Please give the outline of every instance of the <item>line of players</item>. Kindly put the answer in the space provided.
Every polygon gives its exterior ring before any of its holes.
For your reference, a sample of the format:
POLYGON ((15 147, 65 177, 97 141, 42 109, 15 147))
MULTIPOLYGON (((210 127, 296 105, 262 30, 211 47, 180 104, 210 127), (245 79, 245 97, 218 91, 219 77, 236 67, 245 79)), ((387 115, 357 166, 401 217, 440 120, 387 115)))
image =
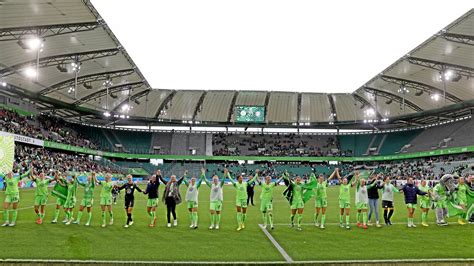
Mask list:
MULTIPOLYGON (((385 225, 392 225, 391 220, 394 210, 393 198, 396 191, 404 193, 408 216, 408 227, 416 227, 413 219, 419 195, 422 214, 422 225, 427 227, 427 215, 431 205, 430 195, 434 192, 440 195, 443 190, 437 185, 432 189, 428 186, 426 181, 422 181, 420 186, 416 186, 413 179, 409 178, 404 186, 400 189, 393 185, 390 177, 385 177, 382 183, 376 182, 379 176, 373 175, 369 183, 356 172, 351 181, 341 177, 337 167, 327 180, 320 174, 317 179, 313 172, 308 183, 304 182, 298 175, 293 181, 287 172, 283 173, 280 179, 273 182, 270 176, 266 176, 263 180, 259 179, 259 170, 245 181, 243 176, 239 175, 235 180, 226 168, 221 179, 215 174, 209 182, 205 175, 205 169, 201 169, 201 176, 188 178, 187 173, 179 179, 173 174, 167 182, 162 176, 159 169, 150 179, 145 190, 141 190, 133 181, 131 175, 127 176, 127 182, 119 186, 114 185, 111 174, 105 174, 105 181, 99 181, 95 173, 88 176, 85 182, 81 182, 75 175, 68 179, 57 172, 53 178, 47 178, 43 172, 38 174, 28 171, 21 175, 15 175, 11 172, 5 176, 6 186, 3 215, 4 221, 3 226, 15 226, 17 215, 17 210, 20 199, 18 185, 20 180, 29 176, 36 185, 34 208, 37 218, 36 223, 40 224, 43 222, 48 195, 48 185, 53 181, 68 189, 66 198, 57 197, 56 207, 52 223, 57 223, 61 207, 65 210, 64 224, 80 224, 84 210, 88 211, 85 226, 91 226, 94 192, 96 185, 101 185, 100 199, 102 227, 106 227, 107 212, 109 217, 109 225, 113 224, 114 218, 112 208, 113 199, 112 194, 114 187, 120 190, 125 190, 125 209, 127 217, 127 221, 124 227, 130 227, 133 223, 132 213, 134 205, 134 194, 135 190, 143 193, 148 196, 147 205, 147 212, 150 218, 150 227, 156 227, 156 209, 158 205, 159 197, 158 189, 161 181, 165 188, 162 198, 167 208, 167 226, 171 228, 171 216, 173 216, 173 225, 177 227, 176 206, 182 202, 178 187, 183 183, 187 186, 185 199, 191 223, 190 228, 196 229, 198 225, 198 191, 203 181, 210 187, 210 208, 211 224, 209 229, 219 229, 223 202, 223 189, 225 178, 229 179, 236 191, 237 231, 244 229, 247 215, 247 186, 255 182, 262 187, 260 210, 262 214, 263 226, 274 229, 273 216, 273 189, 283 181, 287 187, 284 193, 290 204, 290 226, 302 231, 302 221, 305 202, 314 196, 315 200, 314 224, 322 229, 325 228, 326 218, 328 181, 337 178, 340 184, 339 189, 340 227, 350 229, 351 188, 356 187, 356 214, 357 226, 367 230, 368 190, 375 186, 382 190, 382 206, 384 210, 385 225), (84 195, 79 207, 76 219, 73 218, 73 210, 76 205, 76 194, 78 186, 82 186, 84 190, 84 195)), ((460 205, 464 208, 467 186, 461 176, 457 190, 458 196, 461 200, 460 205)), ((445 208, 445 198, 439 198, 436 202, 436 207, 445 208)), ((438 220, 438 225, 447 225, 444 219, 438 220)), ((459 224, 465 224, 465 219, 459 218, 459 224)), ((472 176, 467 183, 472 184, 472 176)))

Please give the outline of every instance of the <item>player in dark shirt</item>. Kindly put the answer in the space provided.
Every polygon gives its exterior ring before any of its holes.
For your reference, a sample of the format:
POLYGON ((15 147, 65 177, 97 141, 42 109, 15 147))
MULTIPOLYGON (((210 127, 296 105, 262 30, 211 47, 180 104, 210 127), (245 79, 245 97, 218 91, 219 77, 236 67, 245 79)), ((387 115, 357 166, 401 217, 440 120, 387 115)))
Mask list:
MULTIPOLYGON (((143 193, 148 196, 147 205, 147 212, 150 217, 150 222, 149 227, 155 227, 156 225, 156 207, 157 209, 159 195, 158 190, 160 183, 160 181, 155 174, 150 179, 146 189, 143 193)), ((161 177, 161 173, 159 169, 156 173, 161 177)))
POLYGON ((127 216, 127 221, 124 227, 127 228, 133 224, 132 213, 132 212, 134 205, 134 194, 135 190, 140 191, 138 192, 143 192, 133 181, 132 175, 128 175, 127 178, 127 183, 126 183, 119 187, 118 188, 119 191, 125 189, 125 209, 127 216))

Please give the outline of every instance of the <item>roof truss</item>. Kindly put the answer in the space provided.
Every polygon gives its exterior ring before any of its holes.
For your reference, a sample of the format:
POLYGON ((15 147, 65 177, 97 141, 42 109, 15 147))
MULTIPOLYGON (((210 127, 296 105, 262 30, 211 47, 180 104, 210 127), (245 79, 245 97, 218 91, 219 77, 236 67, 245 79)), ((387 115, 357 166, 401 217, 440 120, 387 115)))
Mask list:
MULTIPOLYGON (((126 90, 132 90, 136 88, 140 87, 145 83, 142 81, 138 81, 140 82, 127 83, 116 85, 109 88, 108 89, 109 94, 118 92, 126 90)), ((107 88, 98 91, 94 93, 88 95, 80 99, 73 103, 76 107, 77 106, 82 104, 93 100, 104 96, 107 94, 107 88)))
POLYGON ((27 36, 34 35, 43 38, 73 33, 88 31, 93 30, 104 25, 100 22, 84 22, 82 23, 60 24, 49 25, 31 26, 20 27, 2 28, 0 30, 0 41, 7 41, 20 40, 27 36))

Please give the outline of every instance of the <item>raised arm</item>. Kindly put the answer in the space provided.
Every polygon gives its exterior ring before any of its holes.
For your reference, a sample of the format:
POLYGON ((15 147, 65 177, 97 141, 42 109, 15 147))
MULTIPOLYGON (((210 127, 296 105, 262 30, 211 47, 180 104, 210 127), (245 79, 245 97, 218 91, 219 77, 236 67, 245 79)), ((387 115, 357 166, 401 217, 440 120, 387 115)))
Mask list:
POLYGON ((158 178, 157 180, 158 184, 160 181, 164 184, 166 185, 167 181, 163 178, 161 174, 161 170, 157 170, 156 173, 156 177, 158 178))
POLYGON ((186 178, 188 174, 188 170, 185 170, 184 174, 181 178, 177 180, 177 184, 178 186, 182 184, 181 183, 184 181, 187 182, 186 178))
POLYGON ((356 184, 358 183, 359 179, 359 171, 356 171, 354 175, 355 175, 355 181, 354 179, 351 183, 351 187, 352 187, 356 184))
POLYGON ((233 186, 234 185, 235 187, 235 179, 234 181, 230 173, 226 167, 224 170, 224 179, 227 177, 229 179, 233 186))
POLYGON ((331 174, 328 179, 329 180, 333 179, 334 177, 338 177, 338 179, 341 179, 337 176, 339 176, 338 173, 339 169, 337 168, 335 168, 335 169, 331 174))

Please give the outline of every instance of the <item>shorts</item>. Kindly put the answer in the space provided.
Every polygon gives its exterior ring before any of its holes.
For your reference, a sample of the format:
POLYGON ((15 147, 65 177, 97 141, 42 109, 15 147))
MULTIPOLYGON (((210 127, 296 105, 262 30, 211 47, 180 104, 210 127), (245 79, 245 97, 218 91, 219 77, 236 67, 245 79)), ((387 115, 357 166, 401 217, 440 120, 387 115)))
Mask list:
POLYGON ((64 206, 66 200, 58 197, 57 199, 56 197, 56 204, 60 206, 64 206))
POLYGON ((158 199, 148 199, 147 202, 147 207, 157 207, 158 203, 158 199))
POLYGON ((47 203, 47 199, 48 197, 44 195, 39 195, 35 196, 34 204, 35 206, 39 206, 46 205, 47 203))
POLYGON ((222 209, 222 201, 211 201, 210 204, 210 210, 215 211, 221 211, 222 209))
POLYGON ((445 200, 441 201, 439 201, 435 202, 435 207, 438 208, 447 208, 447 201, 445 200))
POLYGON ((82 199, 81 204, 81 206, 88 207, 92 207, 93 205, 93 199, 82 199))
POLYGON ((247 199, 237 199, 236 202, 236 206, 239 207, 243 208, 247 208, 247 199))
POLYGON ((413 203, 407 203, 406 206, 408 208, 416 209, 417 207, 417 205, 413 203))
POLYGON ((273 207, 272 200, 268 201, 269 200, 262 200, 261 203, 260 207, 260 211, 263 212, 272 211, 273 209, 273 207))
POLYGON ((126 209, 135 207, 134 206, 134 198, 125 198, 125 203, 124 208, 126 209))
POLYGON ((66 200, 63 206, 65 208, 70 209, 74 208, 76 203, 76 199, 72 198, 74 199, 66 200))
POLYGON ((393 201, 390 201, 382 200, 382 208, 392 208, 390 209, 394 208, 393 205, 393 201))
POLYGON ((420 208, 429 209, 431 206, 430 202, 428 201, 421 201, 420 204, 420 208))
POLYGON ((17 193, 13 194, 6 194, 5 197, 5 201, 3 202, 8 203, 18 203, 20 199, 19 194, 20 193, 17 193))
POLYGON ((327 206, 327 199, 325 198, 317 198, 315 202, 315 207, 318 208, 326 208, 327 206))
POLYGON ((359 202, 356 204, 356 208, 359 210, 367 210, 368 208, 368 203, 363 202, 359 202))
POLYGON ((300 209, 304 208, 304 204, 303 200, 299 200, 297 201, 293 201, 290 207, 290 209, 300 209))
POLYGON ((104 206, 112 205, 112 197, 103 197, 101 198, 100 199, 100 205, 106 205, 104 206))
POLYGON ((350 201, 346 200, 339 199, 339 208, 343 209, 348 208, 350 208, 351 204, 350 205, 350 201))
POLYGON ((197 208, 198 206, 198 202, 192 201, 188 201, 187 204, 187 208, 190 209, 197 208))

